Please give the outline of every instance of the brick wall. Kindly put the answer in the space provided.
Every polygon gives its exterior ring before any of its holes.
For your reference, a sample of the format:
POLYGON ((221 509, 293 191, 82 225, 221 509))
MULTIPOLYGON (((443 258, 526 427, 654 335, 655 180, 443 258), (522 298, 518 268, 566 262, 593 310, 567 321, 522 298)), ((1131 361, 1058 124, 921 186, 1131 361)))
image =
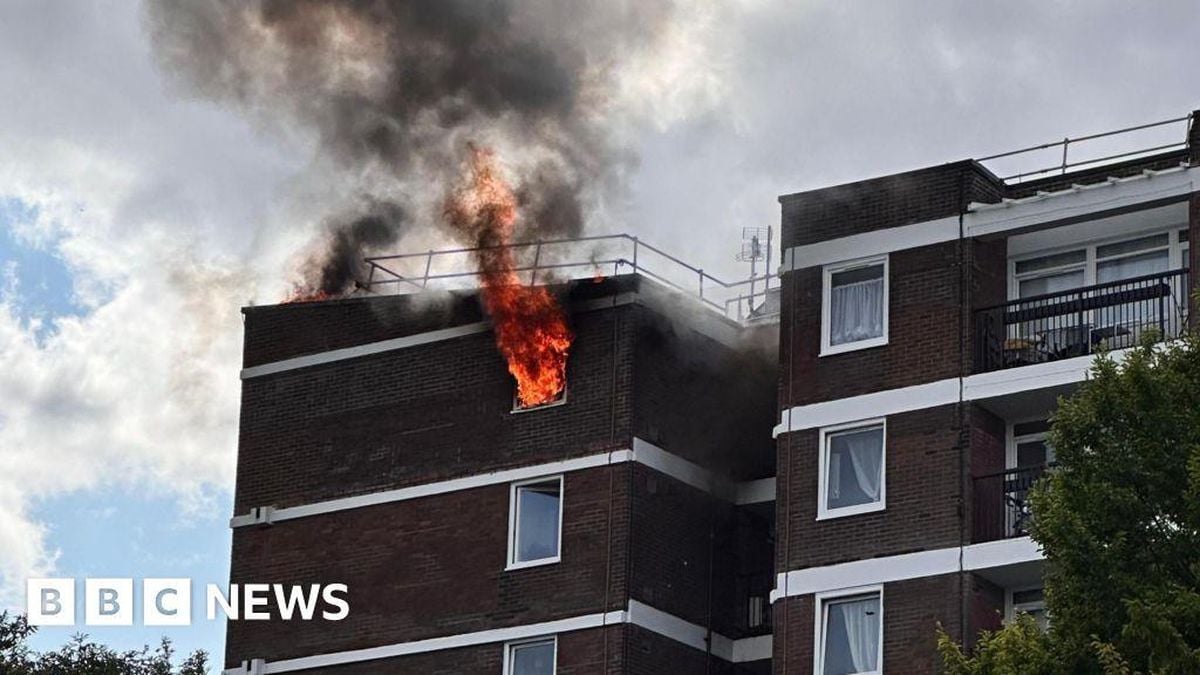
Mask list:
POLYGON ((776 421, 775 385, 778 371, 773 336, 756 336, 737 348, 731 348, 683 323, 645 308, 639 308, 633 394, 635 403, 634 435, 735 480, 769 477, 774 473, 774 443, 770 433, 776 421))
MULTIPOLYGON (((961 634, 962 607, 959 600, 965 576, 958 573, 883 584, 884 633, 883 638, 883 671, 891 675, 926 675, 937 671, 940 663, 936 650, 936 630, 939 622, 951 637, 958 639, 961 634)), ((814 653, 814 595, 788 597, 775 603, 776 629, 773 658, 774 672, 780 675, 812 672, 814 653)))
POLYGON ((970 159, 862 181, 779 197, 782 208, 782 249, 844 236, 956 215, 969 201, 998 202, 1005 188, 986 170, 970 159))
POLYGON ((958 442, 957 405, 947 405, 888 417, 886 433, 886 510, 818 521, 818 433, 816 429, 781 435, 779 462, 787 471, 779 479, 786 482, 786 498, 777 500, 777 520, 780 529, 777 566, 782 571, 834 564, 860 559, 957 546, 960 542, 959 498, 961 481, 958 442))
MULTIPOLYGON (((512 414, 513 384, 488 332, 244 380, 235 511, 241 514, 258 505, 286 507, 632 447, 633 430, 656 431, 666 448, 734 477, 772 474, 775 368, 766 351, 732 349, 689 328, 686 312, 668 322, 660 317, 661 294, 639 294, 637 303, 600 308, 605 284, 584 284, 587 293, 572 292, 576 338, 568 365, 568 395, 565 405, 512 414)), ((736 634, 737 605, 730 590, 739 571, 754 566, 770 572, 769 527, 743 528, 734 506, 640 465, 622 464, 566 474, 562 563, 506 572, 509 485, 499 485, 235 530, 231 571, 233 583, 348 583, 351 615, 342 622, 230 622, 226 656, 231 666, 247 658, 282 659, 546 621, 626 607, 630 574, 637 574, 637 598, 727 635, 736 634)), ((328 348, 366 343, 411 332, 409 300, 374 299, 247 310, 246 363, 257 364, 328 348)), ((498 647, 457 650, 444 662, 433 654, 396 666, 422 673, 429 663, 456 673, 498 668, 498 647)), ((465 300, 435 322, 419 314, 417 325, 426 330, 474 319, 465 300)), ((602 672, 601 660, 585 660, 573 671, 560 644, 560 672, 602 672)), ((637 288, 628 278, 608 287, 609 295, 637 288)))
POLYGON ((383 490, 629 447, 631 440, 631 387, 635 325, 631 318, 632 305, 574 316, 577 338, 568 365, 568 404, 512 414, 513 383, 487 332, 243 381, 235 512, 266 505, 281 507, 383 490))
POLYGON ((785 382, 780 406, 801 405, 923 383, 958 376, 961 367, 959 254, 957 241, 892 253, 889 262, 889 310, 888 345, 820 357, 821 333, 822 270, 817 266, 784 275, 784 300, 786 304, 780 345, 787 345, 793 352, 783 354, 784 377, 792 380, 790 390, 785 382))
POLYGON ((228 624, 226 648, 230 662, 253 657, 274 660, 559 619, 624 608, 626 601, 625 573, 628 535, 628 463, 565 474, 561 563, 506 571, 509 504, 509 485, 497 485, 282 522, 267 527, 235 529, 231 576, 233 583, 261 582, 293 584, 345 582, 349 587, 350 616, 339 622, 234 621, 228 624))
MULTIPOLYGON (((483 645, 424 653, 410 656, 361 662, 354 664, 302 671, 314 675, 376 675, 382 672, 399 675, 495 675, 502 673, 503 646, 500 642, 483 645)), ((623 667, 626 626, 617 625, 608 627, 562 633, 558 635, 557 671, 558 675, 598 675, 606 673, 614 674, 627 672, 623 667)))

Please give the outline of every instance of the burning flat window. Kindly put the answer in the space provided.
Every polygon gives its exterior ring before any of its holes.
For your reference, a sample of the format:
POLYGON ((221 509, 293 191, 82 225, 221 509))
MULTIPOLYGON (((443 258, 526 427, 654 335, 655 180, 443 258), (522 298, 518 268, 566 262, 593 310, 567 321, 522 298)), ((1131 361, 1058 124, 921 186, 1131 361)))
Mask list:
POLYGON ((564 404, 567 399, 567 391, 565 386, 550 398, 541 402, 530 404, 523 403, 519 395, 514 394, 512 412, 521 412, 555 406, 564 404))
POLYGON ((562 476, 513 484, 510 499, 509 548, 509 569, 557 562, 560 558, 562 503, 562 476))

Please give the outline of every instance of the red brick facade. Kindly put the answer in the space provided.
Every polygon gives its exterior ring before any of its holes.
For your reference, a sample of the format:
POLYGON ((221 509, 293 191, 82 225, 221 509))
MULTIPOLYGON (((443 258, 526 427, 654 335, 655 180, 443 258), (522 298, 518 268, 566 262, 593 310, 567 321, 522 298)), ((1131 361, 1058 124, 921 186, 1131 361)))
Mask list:
MULTIPOLYGON (((351 611, 344 621, 230 621, 225 655, 229 668, 251 658, 275 661, 624 611, 632 599, 730 639, 753 633, 744 621, 746 599, 734 592, 747 570, 768 578, 772 571, 769 518, 728 501, 735 481, 769 477, 773 473, 774 345, 729 322, 690 321, 656 289, 639 289, 637 279, 621 278, 564 291, 576 339, 570 355, 566 404, 513 414, 513 385, 487 331, 244 379, 235 513, 270 505, 277 509, 631 449, 635 436, 712 473, 707 491, 640 463, 625 461, 565 473, 560 563, 507 570, 510 484, 502 483, 234 529, 232 583, 346 583, 351 611)), ((395 297, 247 310, 246 363, 250 366, 409 335, 404 311, 414 311, 422 330, 473 324, 480 318, 464 300, 441 314, 440 324, 395 297)), ((656 672, 656 663, 673 662, 689 672, 745 673, 721 658, 632 625, 560 633, 558 672, 656 672)), ((495 643, 328 669, 333 672, 500 672, 502 643, 495 643)))

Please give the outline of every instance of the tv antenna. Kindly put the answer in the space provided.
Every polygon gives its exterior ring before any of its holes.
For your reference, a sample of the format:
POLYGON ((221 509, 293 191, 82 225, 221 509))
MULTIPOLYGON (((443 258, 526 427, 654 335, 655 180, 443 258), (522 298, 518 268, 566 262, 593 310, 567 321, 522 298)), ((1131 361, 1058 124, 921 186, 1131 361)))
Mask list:
POLYGON ((756 297, 757 265, 759 261, 765 261, 763 280, 765 285, 762 294, 765 300, 769 289, 772 246, 772 227, 742 227, 742 234, 741 249, 735 258, 739 261, 749 262, 751 267, 750 284, 750 292, 747 298, 749 312, 753 312, 756 297))

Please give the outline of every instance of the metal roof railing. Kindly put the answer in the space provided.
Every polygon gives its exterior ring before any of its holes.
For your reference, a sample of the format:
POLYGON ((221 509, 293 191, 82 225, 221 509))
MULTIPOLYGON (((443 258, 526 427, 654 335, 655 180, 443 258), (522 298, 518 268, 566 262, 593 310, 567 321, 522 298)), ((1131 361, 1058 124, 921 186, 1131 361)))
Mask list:
POLYGON ((638 274, 659 284, 695 298, 705 306, 734 320, 763 319, 768 295, 777 276, 769 272, 734 281, 726 281, 632 235, 621 233, 516 243, 500 246, 440 249, 419 252, 365 257, 370 273, 363 287, 370 292, 416 293, 433 288, 473 288, 478 273, 475 253, 501 248, 511 248, 516 259, 514 271, 520 275, 528 273, 528 285, 554 280, 590 278, 607 275, 610 267, 613 275, 629 272, 638 274))
MULTIPOLYGON (((1057 148, 1061 148, 1059 164, 1015 173, 1001 177, 1004 182, 1020 182, 1028 178, 1045 177, 1055 173, 1064 174, 1069 170, 1089 166, 1098 166, 1119 160, 1143 157, 1160 152, 1186 149, 1192 120, 1192 113, 1185 116, 1098 133, 1047 143, 992 155, 977 159, 980 163, 1004 159, 1057 148), (1099 157, 1070 162, 1069 150, 1083 143, 1108 139, 1138 132, 1162 128, 1181 123, 1185 123, 1181 140, 1164 143, 1157 143, 1149 147, 1107 154, 1099 157)), ((1170 136, 1163 135, 1158 140, 1164 140, 1170 136)))

